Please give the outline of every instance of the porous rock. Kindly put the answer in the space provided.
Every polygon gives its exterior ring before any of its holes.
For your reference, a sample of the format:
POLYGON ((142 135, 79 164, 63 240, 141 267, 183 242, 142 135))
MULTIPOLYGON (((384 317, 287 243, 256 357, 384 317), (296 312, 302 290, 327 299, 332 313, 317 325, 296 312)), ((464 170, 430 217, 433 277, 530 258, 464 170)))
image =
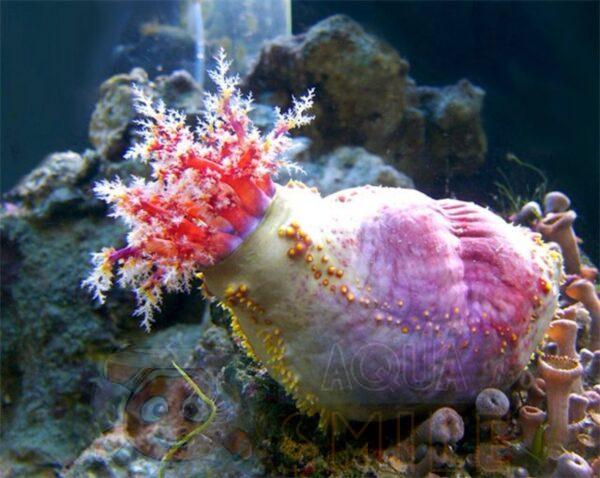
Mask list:
POLYGON ((414 184, 411 178, 384 162, 380 157, 370 153, 362 147, 343 146, 314 160, 310 160, 310 155, 308 151, 311 143, 304 138, 295 138, 296 145, 293 149, 292 158, 304 171, 290 174, 283 174, 278 178, 279 182, 284 184, 290 179, 295 179, 303 182, 312 187, 316 187, 322 195, 327 195, 344 189, 367 185, 374 185, 391 187, 414 188, 414 184))
POLYGON ((200 108, 202 104, 202 90, 199 85, 190 74, 185 70, 177 70, 169 75, 160 76, 155 79, 157 97, 161 99, 170 107, 178 111, 182 111, 191 116, 200 114, 200 108))
POLYGON ((160 76, 153 81, 149 80, 146 72, 140 68, 135 68, 128 74, 118 74, 108 79, 100 86, 99 99, 92 114, 89 129, 90 140, 102 158, 110 160, 121 160, 123 155, 131 143, 132 137, 136 128, 135 121, 138 117, 134 107, 134 85, 144 90, 146 94, 155 99, 164 101, 167 106, 187 114, 191 120, 199 113, 202 102, 202 90, 187 71, 177 70, 168 75, 160 76))
POLYGON ((55 191, 60 188, 67 188, 77 186, 92 174, 94 168, 97 164, 97 157, 92 150, 88 150, 82 155, 72 151, 51 153, 32 171, 27 175, 6 195, 8 199, 21 201, 28 206, 38 205, 55 191))
POLYGON ((271 91, 276 93, 271 99, 279 104, 288 103, 292 94, 299 95, 311 86, 316 88, 316 101, 314 109, 315 121, 307 130, 309 137, 324 144, 350 144, 354 141, 364 141, 384 131, 390 133, 402 118, 406 104, 405 91, 409 64, 390 47, 365 33, 359 25, 345 16, 337 15, 320 22, 303 35, 279 38, 265 46, 257 64, 247 81, 249 89, 256 92, 271 91))
POLYGON ((123 154, 129 143, 131 131, 135 117, 133 84, 141 86, 148 84, 148 78, 146 72, 140 68, 135 68, 128 74, 119 74, 108 79, 100 86, 100 98, 92 114, 89 129, 90 141, 103 158, 112 159, 117 159, 123 154))
POLYGON ((486 136, 481 123, 481 113, 484 91, 465 80, 461 80, 455 85, 441 88, 433 87, 418 87, 408 75, 410 65, 390 46, 364 31, 362 27, 346 16, 335 15, 320 22, 303 34, 274 40, 265 46, 254 69, 246 79, 246 87, 273 104, 287 104, 292 95, 298 96, 311 87, 315 87, 316 97, 314 112, 316 120, 299 133, 312 139, 315 152, 329 151, 340 145, 363 146, 425 185, 453 174, 468 174, 474 172, 484 161, 487 148, 486 136))

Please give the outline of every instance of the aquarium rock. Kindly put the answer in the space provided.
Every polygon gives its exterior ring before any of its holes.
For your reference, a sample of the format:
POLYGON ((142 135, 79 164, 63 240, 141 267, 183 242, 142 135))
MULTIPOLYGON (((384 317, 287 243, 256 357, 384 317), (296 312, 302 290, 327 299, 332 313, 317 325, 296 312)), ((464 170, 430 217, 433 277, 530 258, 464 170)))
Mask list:
POLYGON ((177 110, 186 112, 187 115, 192 116, 200 113, 200 108, 202 104, 202 90, 200 86, 186 70, 177 70, 169 75, 158 76, 155 80, 157 97, 161 99, 172 108, 177 110))
POLYGON ((265 46, 254 69, 246 79, 246 86, 259 96, 274 104, 287 104, 291 95, 296 95, 310 87, 316 86, 315 121, 299 133, 313 139, 313 147, 318 151, 327 151, 342 145, 357 145, 379 155, 419 182, 426 184, 433 182, 436 177, 472 173, 484 162, 487 143, 481 120, 481 113, 484 91, 465 80, 461 80, 455 85, 441 88, 420 87, 408 76, 409 64, 390 46, 364 31, 361 26, 346 16, 336 15, 323 20, 301 35, 276 39, 265 46))
POLYGON ((135 115, 135 111, 133 107, 133 97, 132 84, 147 85, 148 79, 146 72, 140 68, 135 68, 128 74, 119 74, 108 79, 100 86, 100 99, 96 105, 91 118, 89 129, 90 140, 102 157, 109 159, 119 159, 128 145, 130 132, 135 115))
POLYGON ((241 407, 261 408, 256 399, 264 399, 269 389, 248 375, 242 382, 238 377, 248 365, 236 359, 238 353, 226 329, 211 323, 209 315, 206 323, 200 324, 178 324, 141 339, 136 344, 107 358, 108 376, 103 379, 113 381, 112 386, 127 389, 121 415, 110 429, 99 435, 73 463, 64 468, 64 477, 76 478, 93 472, 100 468, 117 478, 133 476, 156 476, 162 465, 160 460, 175 441, 204 419, 202 406, 174 369, 169 365, 173 359, 201 384, 205 393, 218 403, 218 416, 204 433, 188 443, 186 451, 166 466, 166 476, 196 476, 209 473, 217 467, 223 476, 259 476, 265 473, 258 455, 251 452, 276 429, 257 429, 254 412, 241 407), (149 409, 147 404, 162 397, 170 409, 161 411, 149 409), (198 415, 186 420, 186 412, 198 415))
POLYGON ((413 180, 385 162, 378 156, 370 153, 362 147, 356 147, 346 146, 337 148, 329 154, 322 155, 313 161, 303 161, 296 159, 305 155, 309 142, 302 142, 292 157, 296 160, 303 169, 303 172, 296 172, 291 175, 283 173, 278 178, 279 184, 285 184, 288 179, 295 179, 304 182, 311 187, 315 187, 324 195, 333 193, 344 189, 367 185, 409 188, 414 189, 413 180))
MULTIPOLYGON (((100 243, 122 237, 123 227, 104 219, 105 209, 91 194, 91 183, 103 177, 112 176, 117 163, 122 171, 140 171, 128 166, 131 161, 107 162, 92 150, 81 154, 70 152, 52 154, 11 192, 0 211, 0 234, 2 257, 2 350, 2 443, 0 447, 0 467, 5 477, 30 476, 59 469, 71 461, 113 422, 109 410, 99 406, 105 393, 98 387, 102 366, 107 358, 127 344, 139 340, 139 327, 127 317, 132 304, 128 296, 116 290, 110 307, 100 308, 90 303, 86 295, 79 292, 79 284, 87 272, 90 247, 98 247, 100 243)), ((168 316, 173 323, 200 322, 204 302, 197 297, 174 301, 168 316)))
POLYGON ((319 92, 315 109, 316 122, 314 129, 322 131, 327 123, 327 135, 320 139, 324 142, 338 141, 349 143, 356 139, 353 135, 364 140, 370 136, 384 132, 392 132, 394 126, 402 116, 406 105, 405 89, 407 80, 408 64, 390 47, 365 33, 359 25, 346 17, 338 15, 327 19, 312 27, 306 34, 277 39, 264 47, 258 62, 248 78, 248 87, 255 92, 274 91, 278 96, 272 99, 279 104, 288 102, 290 95, 303 91, 309 86, 315 86, 319 92))
MULTIPOLYGON (((35 471, 51 470, 73 459, 102 429, 94 418, 93 402, 94 378, 98 376, 97 358, 118 348, 118 331, 132 327, 118 319, 124 308, 114 316, 108 310, 100 311, 89 305, 84 296, 74 291, 85 272, 89 246, 102 238, 119 238, 123 229, 107 222, 96 214, 66 216, 39 222, 36 212, 22 207, 17 215, 5 212, 0 228, 3 263, 12 273, 2 277, 3 306, 2 319, 2 393, 3 431, 0 461, 5 476, 35 476, 35 471)), ((112 313, 120 309, 117 301, 112 313)), ((128 302, 124 296, 121 306, 128 302)))
POLYGON ((7 195, 8 199, 19 201, 30 207, 38 206, 54 192, 60 188, 69 188, 78 186, 91 177, 98 163, 98 159, 94 151, 88 150, 82 155, 72 151, 60 152, 50 154, 32 171, 19 182, 7 195))
POLYGON ((115 75, 104 82, 100 87, 99 98, 92 115, 89 128, 90 141, 103 158, 115 161, 120 160, 130 143, 135 120, 137 116, 133 107, 134 85, 144 89, 147 93, 153 97, 162 99, 168 106, 186 113, 191 121, 199 111, 202 101, 202 90, 186 70, 177 70, 168 75, 158 76, 154 81, 150 81, 146 72, 140 68, 134 68, 130 73, 115 75))
POLYGON ((426 134, 430 157, 441 167, 444 160, 448 161, 447 170, 457 174, 468 174, 476 171, 483 161, 487 147, 487 143, 481 120, 484 92, 481 88, 475 86, 465 79, 461 79, 457 84, 441 88, 433 87, 416 87, 416 95, 420 111, 424 112, 426 123, 426 134))

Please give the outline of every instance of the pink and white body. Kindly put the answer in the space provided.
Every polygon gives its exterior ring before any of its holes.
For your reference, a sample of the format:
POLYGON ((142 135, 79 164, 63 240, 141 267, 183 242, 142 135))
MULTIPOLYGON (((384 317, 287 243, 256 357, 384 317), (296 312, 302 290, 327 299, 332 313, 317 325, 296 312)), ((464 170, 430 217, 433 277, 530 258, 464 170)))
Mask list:
POLYGON ((136 179, 128 187, 119 181, 99 184, 96 190, 132 228, 125 249, 106 249, 93 257, 97 268, 84 283, 103 301, 116 269, 120 284, 135 289, 145 327, 150 327, 153 311, 159 307, 163 291, 188 289, 194 277, 200 277, 205 295, 219 299, 231 312, 233 329, 245 347, 296 400, 299 407, 308 414, 320 413, 325 422, 336 416, 364 421, 375 415, 385 418, 412 408, 472 402, 481 389, 509 387, 526 364, 554 314, 562 272, 562 257, 528 230, 510 225, 493 213, 474 204, 453 200, 435 200, 414 190, 365 186, 343 191, 324 198, 298 181, 279 187, 270 178, 285 162, 280 158, 289 146, 288 130, 311 121, 305 113, 312 103, 312 92, 295 102, 290 113, 280 114, 272 132, 263 137, 248 120, 249 101, 240 96, 234 79, 226 77, 228 64, 221 55, 219 68, 213 75, 219 93, 207 98, 204 117, 196 133, 189 131, 180 115, 155 107, 140 94, 140 110, 148 119, 143 128, 144 140, 128 153, 151 163, 154 173, 151 181, 136 179))

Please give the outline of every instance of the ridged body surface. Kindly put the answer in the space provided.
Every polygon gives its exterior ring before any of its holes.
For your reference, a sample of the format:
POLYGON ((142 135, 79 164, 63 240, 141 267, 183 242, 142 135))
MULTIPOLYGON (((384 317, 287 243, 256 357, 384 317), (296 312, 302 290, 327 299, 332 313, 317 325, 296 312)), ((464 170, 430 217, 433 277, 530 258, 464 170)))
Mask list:
POLYGON ((555 310, 562 269, 561 257, 528 231, 508 224, 495 214, 472 203, 450 200, 436 201, 414 190, 366 187, 347 190, 325 198, 298 183, 279 188, 262 222, 232 255, 205 273, 205 292, 221 299, 234 315, 234 328, 248 349, 297 400, 300 408, 309 413, 320 412, 323 418, 335 413, 350 419, 368 420, 375 413, 385 417, 416 407, 470 402, 486 387, 506 388, 515 380, 539 342, 555 310))

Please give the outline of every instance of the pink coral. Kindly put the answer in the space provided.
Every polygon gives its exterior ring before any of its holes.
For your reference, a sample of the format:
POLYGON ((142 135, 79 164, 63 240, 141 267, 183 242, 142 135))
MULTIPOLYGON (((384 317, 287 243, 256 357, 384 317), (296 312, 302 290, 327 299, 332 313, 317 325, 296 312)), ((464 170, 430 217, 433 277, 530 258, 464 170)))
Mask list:
POLYGON ((143 124, 144 140, 128 154, 151 162, 154 177, 148 182, 138 179, 127 187, 119 181, 99 184, 96 192, 114 206, 114 215, 124 218, 131 228, 127 247, 118 251, 109 248, 96 256, 97 269, 85 283, 102 300, 110 285, 114 266, 118 265, 119 283, 135 288, 146 327, 160 301, 161 290, 185 289, 196 272, 202 272, 204 293, 219 298, 232 313, 233 329, 247 350, 295 397, 300 408, 310 414, 319 413, 326 422, 337 417, 366 420, 375 411, 389 417, 401 408, 472 401, 483 388, 506 388, 519 376, 554 313, 562 273, 561 256, 542 242, 538 234, 513 226, 483 207, 455 200, 434 200, 414 190, 366 187, 346 190, 324 198, 301 183, 273 186, 270 177, 283 162, 281 156, 289 143, 285 132, 310 120, 304 113, 311 103, 312 93, 298 101, 290 114, 279 114, 275 129, 263 138, 246 117, 250 104, 237 93, 235 80, 226 77, 227 64, 221 56, 219 70, 212 75, 220 91, 207 99, 204 119, 195 135, 184 125, 182 117, 140 97, 140 111, 150 118, 143 124))

